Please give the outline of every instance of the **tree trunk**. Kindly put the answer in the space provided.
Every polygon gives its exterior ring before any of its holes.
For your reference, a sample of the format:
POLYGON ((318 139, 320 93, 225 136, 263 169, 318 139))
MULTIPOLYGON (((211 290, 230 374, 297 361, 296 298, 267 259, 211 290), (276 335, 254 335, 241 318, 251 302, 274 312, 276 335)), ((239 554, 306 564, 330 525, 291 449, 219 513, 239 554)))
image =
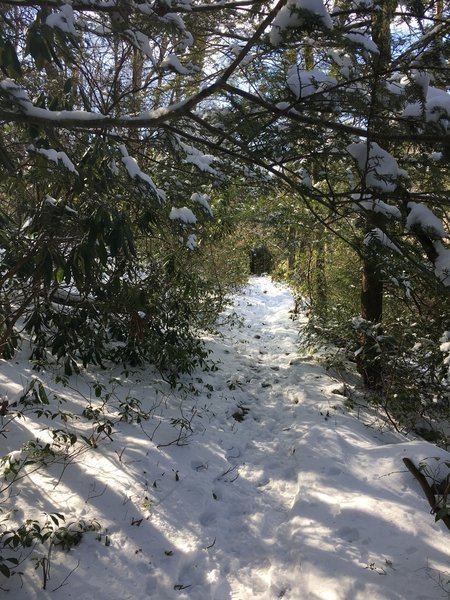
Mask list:
MULTIPOLYGON (((373 258, 366 257, 363 262, 361 293, 361 317, 375 325, 381 323, 383 311, 383 282, 380 276, 378 266, 373 258)), ((363 379, 364 385, 372 389, 379 389, 382 385, 382 369, 381 358, 376 341, 373 336, 368 333, 361 333, 361 337, 360 341, 364 351, 358 355, 357 362, 358 369, 363 379)))
POLYGON ((383 304, 383 284, 377 267, 372 260, 365 259, 363 265, 361 296, 361 314, 362 318, 375 324, 382 322, 383 304))
POLYGON ((288 269, 290 274, 293 273, 296 267, 296 229, 294 225, 290 225, 288 231, 288 269))
POLYGON ((315 271, 315 295, 316 311, 322 316, 326 316, 327 310, 327 287, 325 267, 326 263, 325 257, 326 253, 326 246, 323 240, 321 238, 318 242, 316 250, 315 271))
MULTIPOLYGON (((372 28, 373 41, 377 44, 380 53, 377 59, 374 58, 374 84, 369 115, 369 129, 376 132, 385 126, 383 115, 383 104, 379 98, 379 78, 384 72, 391 58, 391 23, 396 4, 396 0, 386 0, 374 14, 372 28)), ((383 282, 376 258, 368 247, 362 258, 361 307, 361 317, 374 324, 381 324, 383 313, 383 282)), ((372 336, 362 333, 360 339, 363 350, 358 359, 358 368, 363 378, 364 384, 371 388, 380 388, 382 384, 382 364, 377 347, 372 336)), ((367 215, 365 234, 376 227, 376 215, 367 215)), ((370 149, 370 136, 368 142, 368 152, 370 149)))

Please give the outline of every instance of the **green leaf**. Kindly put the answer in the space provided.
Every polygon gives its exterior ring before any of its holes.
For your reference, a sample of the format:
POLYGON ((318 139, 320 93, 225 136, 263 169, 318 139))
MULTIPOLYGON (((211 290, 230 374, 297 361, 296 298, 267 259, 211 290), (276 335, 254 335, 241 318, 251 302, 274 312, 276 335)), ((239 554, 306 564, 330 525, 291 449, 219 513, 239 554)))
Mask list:
POLYGON ((55 280, 57 283, 61 283, 64 279, 65 275, 65 269, 61 266, 59 266, 55 271, 54 276, 55 280))
POLYGON ((11 576, 11 572, 8 566, 7 566, 2 562, 0 562, 0 573, 6 577, 8 578, 11 576))
POLYGON ((38 384, 38 397, 41 403, 47 405, 49 404, 49 400, 44 387, 42 383, 40 381, 38 384))
POLYGON ((13 162, 5 148, 1 145, 0 146, 0 164, 4 167, 9 171, 13 171, 15 170, 15 166, 13 162))
POLYGON ((14 45, 8 40, 0 40, 0 65, 5 72, 11 77, 20 77, 22 74, 20 62, 16 53, 14 45))
POLYGON ((28 30, 25 52, 32 57, 38 70, 41 70, 47 63, 51 62, 51 56, 47 42, 43 36, 39 24, 35 22, 28 30))
POLYGON ((65 95, 67 95, 71 94, 73 87, 73 78, 69 77, 65 82, 63 87, 63 91, 65 95))

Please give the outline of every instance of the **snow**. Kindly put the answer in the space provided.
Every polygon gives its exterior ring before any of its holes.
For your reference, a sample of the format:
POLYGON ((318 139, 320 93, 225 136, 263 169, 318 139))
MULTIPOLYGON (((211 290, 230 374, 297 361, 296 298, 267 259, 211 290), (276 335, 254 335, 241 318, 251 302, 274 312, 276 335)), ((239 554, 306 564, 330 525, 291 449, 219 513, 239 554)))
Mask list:
POLYGON ((194 224, 198 221, 192 210, 186 207, 178 208, 173 207, 168 217, 172 220, 178 220, 183 222, 186 224, 194 224))
POLYGON ((445 286, 450 286, 450 249, 443 246, 443 244, 439 241, 434 242, 434 247, 438 255, 434 263, 435 273, 436 275, 445 286))
POLYGON ((415 227, 417 227, 429 235, 435 238, 441 238, 448 237, 441 220, 437 217, 434 214, 427 206, 421 203, 412 202, 408 202, 407 206, 409 210, 406 223, 406 229, 410 230, 415 227))
POLYGON ((46 19, 46 23, 49 27, 56 28, 66 33, 76 36, 77 34, 75 27, 74 15, 73 8, 68 4, 63 4, 58 11, 51 13, 46 19))
POLYGON ((65 152, 61 151, 57 151, 53 149, 48 149, 35 147, 34 145, 30 145, 29 148, 30 151, 42 155, 50 161, 54 161, 58 165, 60 161, 64 167, 75 174, 79 174, 78 173, 74 165, 65 152))
POLYGON ((205 154, 196 148, 183 142, 179 139, 177 139, 177 143, 186 155, 182 162, 189 164, 193 164, 200 170, 216 176, 220 176, 220 172, 210 165, 214 162, 220 162, 218 158, 212 155, 205 154))
POLYGON ((356 142, 347 146, 347 150, 352 157, 356 160, 359 170, 365 174, 365 185, 369 188, 375 189, 386 193, 393 192, 397 186, 396 182, 398 178, 408 176, 404 170, 399 168, 398 164, 395 158, 375 142, 356 142))
POLYGON ((106 116, 99 113, 94 113, 86 111, 72 110, 52 111, 34 106, 31 101, 26 90, 18 85, 12 79, 6 78, 0 81, 0 91, 10 96, 14 103, 19 105, 21 110, 27 115, 34 118, 52 121, 83 121, 88 122, 105 120, 106 116))
MULTIPOLYGON (((197 393, 170 391, 151 369, 126 373, 119 368, 72 377, 67 388, 58 387, 50 373, 39 373, 43 383, 66 398, 64 406, 80 413, 87 398, 96 407, 88 382, 100 382, 111 395, 108 403, 111 418, 115 406, 133 397, 150 416, 138 422, 116 421, 112 438, 99 440, 97 448, 73 452, 70 461, 50 464, 17 483, 14 498, 15 518, 55 511, 65 514, 69 529, 91 528, 69 553, 53 547, 47 590, 41 590, 42 571, 29 562, 21 566, 25 575, 1 583, 12 591, 3 595, 15 600, 112 600, 275 600, 439 600, 447 594, 438 586, 450 579, 448 534, 441 522, 435 523, 419 485, 403 465, 402 458, 427 462, 436 470, 450 454, 424 441, 407 438, 357 419, 345 406, 345 398, 336 392, 336 382, 309 356, 297 355, 298 329, 288 314, 294 303, 288 289, 264 277, 253 279, 236 295, 228 313, 240 317, 222 324, 220 335, 209 337, 208 344, 219 370, 195 373, 186 383, 193 383, 197 393)), ((43 426, 30 414, 18 423, 9 424, 8 438, 0 437, 1 453, 22 460, 20 445, 25 439, 44 438, 43 426)), ((21 394, 26 381, 35 374, 25 360, 1 363, 0 393, 7 393, 11 402, 21 394)))
MULTIPOLYGON (((427 85, 425 97, 425 103, 419 102, 415 102, 407 105, 403 111, 402 116, 406 118, 416 119, 425 117, 428 122, 440 122, 446 131, 450 120, 450 95, 447 91, 427 85)), ((426 85, 423 81, 421 85, 426 85)))
POLYGON ((278 13, 273 21, 269 36, 272 45, 277 46, 281 43, 282 37, 286 29, 299 27, 305 22, 305 18, 299 14, 303 11, 309 12, 318 17, 323 27, 329 30, 333 28, 332 20, 322 0, 288 0, 278 13))
POLYGON ((335 50, 330 50, 328 53, 332 59, 340 68, 340 72, 342 76, 347 80, 350 76, 353 65, 353 61, 351 57, 347 54, 339 52, 335 50))
MULTIPOLYGON (((450 355, 450 331, 445 331, 441 339, 440 351, 444 353, 444 354, 448 354, 450 355)), ((444 362, 450 365, 450 356, 448 356, 447 356, 444 362)))
POLYGON ((368 211, 381 214, 389 218, 392 217, 397 218, 401 218, 401 211, 397 207, 390 205, 379 199, 372 198, 370 195, 353 194, 352 198, 356 200, 352 207, 356 212, 368 211))
POLYGON ((327 75, 318 69, 308 70, 304 70, 296 65, 292 65, 288 70, 287 82, 290 89, 295 96, 299 99, 307 97, 318 92, 323 92, 337 85, 337 80, 334 78, 327 75))
POLYGON ((299 169, 298 173, 302 180, 300 184, 309 189, 312 189, 313 185, 311 176, 307 169, 303 167, 303 168, 299 169))
POLYGON ((378 242, 383 246, 392 250, 398 254, 402 254, 402 251, 398 247, 380 228, 375 228, 368 232, 365 237, 363 241, 365 245, 370 245, 374 241, 378 242))
POLYGON ((429 86, 431 79, 431 75, 425 71, 421 70, 413 70, 411 74, 411 80, 417 85, 421 88, 424 95, 426 97, 428 92, 429 86))
POLYGON ((212 217, 213 213, 209 203, 210 197, 206 194, 201 194, 203 193, 194 192, 191 197, 191 201, 198 203, 204 210, 208 215, 212 217))
POLYGON ((368 51, 375 54, 379 54, 379 50, 378 47, 372 39, 362 32, 358 31, 351 31, 343 36, 356 45, 361 47, 368 51))
POLYGON ((152 50, 149 37, 142 32, 138 30, 127 29, 126 33, 133 42, 138 49, 151 60, 152 64, 155 66, 157 62, 154 56, 153 50, 152 50))
POLYGON ((169 54, 161 63, 161 68, 169 69, 173 69, 178 73, 184 75, 189 74, 190 71, 182 65, 178 57, 174 54, 169 54))
POLYGON ((197 246, 197 236, 194 234, 190 234, 192 235, 189 235, 186 243, 186 247, 191 250, 194 250, 197 246))
POLYGON ((148 185, 151 190, 152 190, 161 203, 165 200, 165 193, 162 189, 157 188, 150 176, 143 172, 140 168, 137 162, 133 157, 129 156, 128 152, 124 144, 119 145, 119 149, 122 155, 122 161, 131 179, 136 179, 141 181, 148 185))

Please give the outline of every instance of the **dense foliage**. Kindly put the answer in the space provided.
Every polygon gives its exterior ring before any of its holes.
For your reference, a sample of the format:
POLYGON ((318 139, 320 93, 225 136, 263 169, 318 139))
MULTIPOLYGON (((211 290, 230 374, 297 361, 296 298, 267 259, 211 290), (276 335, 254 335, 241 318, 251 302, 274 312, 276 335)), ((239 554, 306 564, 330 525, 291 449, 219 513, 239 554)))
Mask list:
POLYGON ((412 321, 432 315, 434 325, 431 339, 441 378, 445 375, 444 353, 436 349, 450 328, 445 309, 448 295, 450 251, 445 245, 449 195, 448 125, 450 114, 448 59, 450 55, 448 7, 440 0, 430 2, 281 0, 277 3, 238 1, 219 3, 184 0, 180 2, 25 1, 6 0, 0 13, 0 121, 2 286, 0 343, 4 357, 11 357, 23 330, 31 335, 34 359, 41 361, 50 353, 63 360, 69 373, 80 361, 100 363, 108 358, 134 362, 150 359, 168 372, 189 369, 189 356, 205 359, 195 339, 195 330, 212 322, 224 296, 223 280, 242 277, 251 248, 268 226, 274 235, 267 243, 309 298, 312 312, 324 331, 334 323, 354 322, 358 302, 362 306, 356 336, 359 367, 367 386, 385 388, 384 358, 391 353, 378 350, 380 323, 385 320, 383 336, 397 339, 393 356, 405 347, 417 348, 413 335, 400 335, 395 319, 412 321), (226 250, 235 244, 231 232, 238 222, 240 240, 232 255, 226 250), (212 225, 212 206, 218 209, 218 220, 212 225), (406 309, 396 316, 398 298, 406 309))

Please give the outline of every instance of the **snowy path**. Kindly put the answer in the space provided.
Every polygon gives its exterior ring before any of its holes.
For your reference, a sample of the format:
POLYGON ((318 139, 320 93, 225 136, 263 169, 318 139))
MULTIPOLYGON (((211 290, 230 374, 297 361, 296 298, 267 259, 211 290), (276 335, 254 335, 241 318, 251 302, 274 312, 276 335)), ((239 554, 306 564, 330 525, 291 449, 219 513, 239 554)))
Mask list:
MULTIPOLYGON (((450 535, 441 524, 434 524, 426 501, 400 460, 406 455, 418 461, 431 455, 449 460, 450 455, 423 441, 410 441, 397 434, 385 433, 366 427, 343 409, 343 398, 330 392, 337 386, 317 364, 298 359, 296 325, 288 318, 293 299, 285 287, 275 285, 267 278, 255 278, 236 300, 235 310, 244 320, 244 327, 224 327, 224 337, 209 341, 220 370, 195 375, 200 394, 182 402, 168 396, 161 405, 161 424, 154 434, 155 424, 148 421, 143 428, 123 423, 110 444, 67 469, 59 485, 48 493, 53 508, 77 518, 96 519, 108 530, 108 547, 89 534, 68 554, 53 557, 52 584, 47 591, 38 590, 38 577, 26 578, 23 589, 15 585, 9 596, 15 600, 38 598, 95 600, 276 600, 429 600, 448 597, 444 588, 450 577, 450 535), (174 439, 173 421, 181 415, 192 419, 193 431, 185 445, 161 445, 174 439), (65 586, 51 592, 74 569, 65 586)), ((155 393, 151 381, 128 381, 128 392, 148 403, 155 393)), ((29 496, 28 502, 38 502, 44 511, 50 509, 42 499, 29 496)), ((45 496, 45 476, 37 480, 45 496)))

